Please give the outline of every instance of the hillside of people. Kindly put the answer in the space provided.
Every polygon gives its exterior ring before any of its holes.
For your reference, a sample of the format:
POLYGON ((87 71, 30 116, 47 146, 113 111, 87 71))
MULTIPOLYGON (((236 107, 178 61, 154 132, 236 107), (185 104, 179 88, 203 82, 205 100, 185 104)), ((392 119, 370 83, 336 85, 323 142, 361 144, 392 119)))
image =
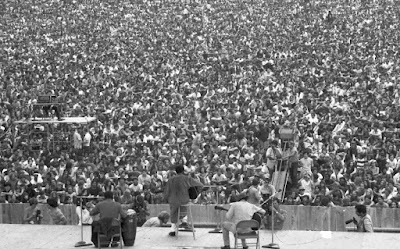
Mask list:
MULTIPOLYGON (((363 204, 368 206, 397 208, 400 203, 399 103, 399 31, 400 10, 398 1, 370 0, 292 1, 160 1, 98 0, 74 1, 6 0, 1 3, 0 36, 0 140, 0 203, 27 203, 32 197, 45 204, 48 197, 56 197, 60 204, 76 203, 79 195, 97 196, 111 189, 117 201, 134 206, 137 212, 146 213, 145 204, 164 203, 163 195, 164 185, 174 173, 175 165, 184 165, 186 173, 208 186, 219 186, 205 188, 194 202, 202 205, 233 202, 240 192, 253 184, 264 197, 276 192, 270 179, 277 164, 288 165, 290 174, 283 203, 287 205, 344 206, 363 204), (36 151, 29 147, 29 125, 14 125, 15 121, 28 119, 32 114, 32 105, 37 97, 46 94, 56 95, 64 105, 63 115, 71 117, 97 117, 96 122, 86 125, 71 125, 61 128, 71 137, 68 144, 36 151), (293 138, 288 144, 280 138, 282 128, 293 131, 293 138)), ((59 124, 37 129, 61 129, 59 124)))

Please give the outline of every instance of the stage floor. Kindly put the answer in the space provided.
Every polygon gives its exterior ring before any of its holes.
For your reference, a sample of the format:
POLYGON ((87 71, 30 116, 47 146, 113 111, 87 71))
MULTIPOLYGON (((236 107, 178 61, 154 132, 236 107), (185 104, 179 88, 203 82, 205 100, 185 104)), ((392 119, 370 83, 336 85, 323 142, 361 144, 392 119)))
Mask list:
MULTIPOLYGON (((304 231, 278 231, 274 241, 282 248, 295 249, 334 249, 341 248, 364 249, 400 248, 398 240, 398 234, 394 233, 375 233, 369 234, 365 233, 345 232, 326 232, 304 231)), ((74 248, 75 243, 81 240, 81 230, 79 226, 34 225, 0 224, 0 249, 70 249, 74 248)), ((135 244, 133 247, 123 247, 127 248, 154 249, 158 248, 163 249, 206 248, 219 248, 223 245, 222 238, 222 234, 210 234, 211 229, 202 228, 196 229, 196 240, 193 240, 192 233, 188 232, 181 232, 177 238, 168 236, 169 228, 138 228, 135 244)), ((268 245, 271 241, 271 233, 263 229, 260 234, 261 241, 261 245, 268 245)), ((90 242, 90 227, 84 225, 84 241, 90 242)), ((94 245, 82 247, 83 248, 94 248, 94 245)), ((231 237, 231 246, 233 246, 233 240, 231 237)))

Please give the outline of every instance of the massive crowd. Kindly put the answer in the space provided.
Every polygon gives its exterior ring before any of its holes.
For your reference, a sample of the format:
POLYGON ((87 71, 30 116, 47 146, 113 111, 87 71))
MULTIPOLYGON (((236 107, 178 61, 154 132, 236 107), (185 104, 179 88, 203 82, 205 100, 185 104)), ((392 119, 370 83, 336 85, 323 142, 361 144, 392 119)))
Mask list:
POLYGON ((135 205, 138 212, 146 213, 146 203, 163 203, 163 186, 174 173, 174 166, 183 164, 187 173, 208 185, 218 185, 217 191, 205 189, 194 202, 202 204, 234 202, 235 195, 255 182, 262 193, 273 193, 273 187, 269 183, 275 164, 289 165, 290 177, 284 202, 289 205, 354 205, 360 203, 370 206, 397 207, 400 200, 396 190, 400 187, 399 114, 399 6, 397 1, 364 0, 360 1, 194 1, 182 2, 89 0, 85 1, 4 1, 2 9, 0 46, 1 127, 0 178, 1 202, 26 202, 34 196, 42 203, 49 197, 57 197, 60 203, 75 203, 77 195, 100 195, 107 190, 114 191, 116 200, 135 205), (42 125, 35 128, 67 131, 66 143, 57 145, 55 150, 43 147, 36 151, 31 150, 28 125, 13 125, 14 121, 29 118, 34 99, 43 94, 55 94, 64 105, 64 116, 92 116, 97 118, 96 122, 86 125, 42 125), (282 130, 294 132, 292 142, 288 144, 280 138, 282 130))

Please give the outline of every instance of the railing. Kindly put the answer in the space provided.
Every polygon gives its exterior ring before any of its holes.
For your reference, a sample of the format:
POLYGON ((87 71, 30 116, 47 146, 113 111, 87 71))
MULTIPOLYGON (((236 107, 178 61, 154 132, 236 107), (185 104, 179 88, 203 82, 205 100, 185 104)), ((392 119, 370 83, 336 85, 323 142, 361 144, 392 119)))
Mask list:
MULTIPOLYGON (((354 207, 335 207, 331 208, 325 207, 297 206, 290 206, 282 205, 280 208, 287 211, 286 219, 283 226, 283 230, 299 230, 322 231, 339 231, 354 230, 354 225, 345 226, 345 221, 351 219, 356 216, 354 207)), ((371 216, 375 230, 379 231, 394 232, 400 232, 400 208, 369 208, 368 212, 371 216)), ((194 223, 198 226, 217 226, 219 221, 225 219, 225 212, 215 210, 215 205, 193 205, 192 210, 194 223)), ((28 204, 0 204, 0 223, 9 224, 24 224, 23 220, 28 204)), ((78 218, 75 205, 61 205, 60 209, 66 217, 69 225, 74 225, 78 224, 78 218)), ((150 217, 156 216, 162 211, 169 211, 169 204, 161 204, 159 205, 148 205, 150 217)), ((41 224, 53 224, 48 213, 47 205, 37 205, 42 211, 43 218, 41 224)), ((227 209, 230 206, 226 205, 227 209)))

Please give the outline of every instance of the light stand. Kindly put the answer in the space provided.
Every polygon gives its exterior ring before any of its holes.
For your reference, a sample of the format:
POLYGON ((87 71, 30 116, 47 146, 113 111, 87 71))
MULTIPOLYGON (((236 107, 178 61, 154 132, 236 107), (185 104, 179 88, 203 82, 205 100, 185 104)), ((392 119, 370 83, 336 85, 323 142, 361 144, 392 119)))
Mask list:
POLYGON ((80 218, 81 228, 81 241, 77 242, 75 245, 75 247, 79 247, 88 246, 92 245, 92 243, 86 243, 83 239, 83 219, 82 221, 83 217, 83 198, 84 197, 80 196, 80 204, 81 214, 80 218))

